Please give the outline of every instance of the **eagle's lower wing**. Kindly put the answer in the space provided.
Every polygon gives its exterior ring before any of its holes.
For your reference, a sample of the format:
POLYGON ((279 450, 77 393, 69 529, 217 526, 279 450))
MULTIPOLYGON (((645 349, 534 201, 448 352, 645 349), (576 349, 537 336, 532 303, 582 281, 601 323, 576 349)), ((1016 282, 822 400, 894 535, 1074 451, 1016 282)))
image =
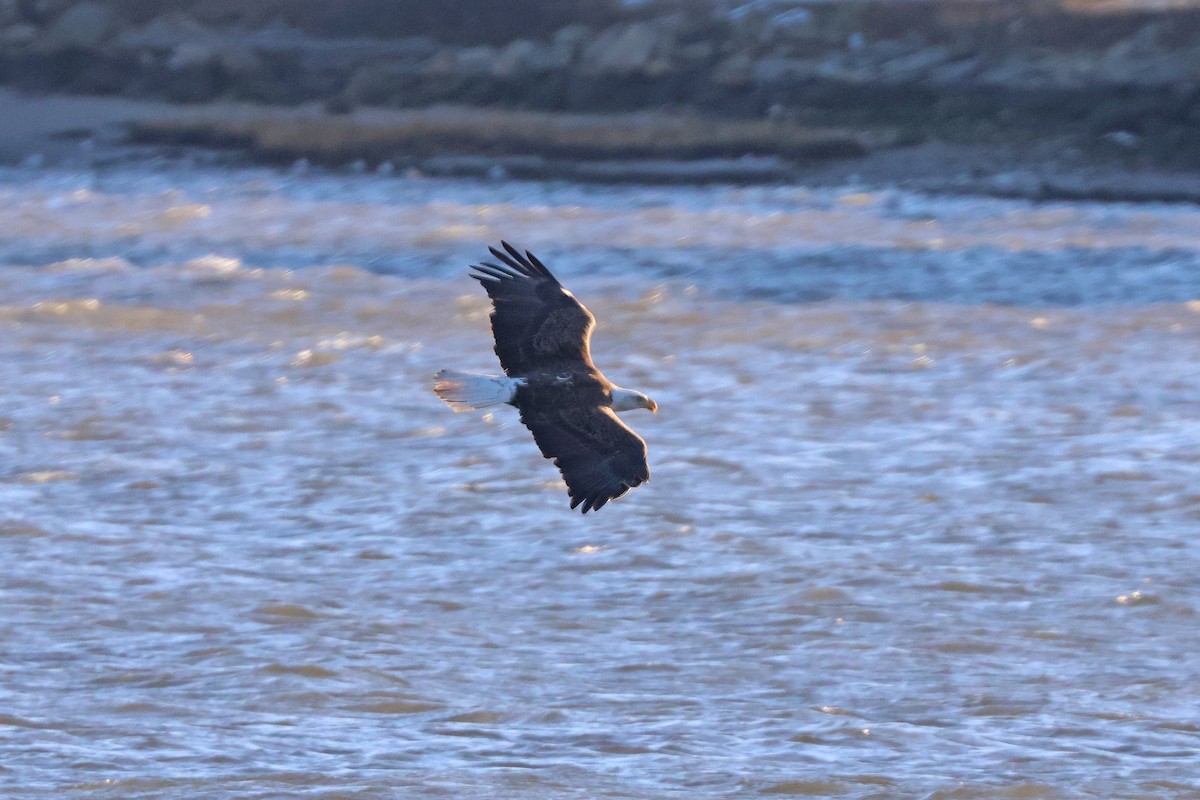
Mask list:
POLYGON ((567 291, 536 257, 527 251, 522 254, 506 242, 502 242, 504 249, 488 248, 501 263, 487 262, 474 266, 472 276, 480 281, 494 304, 491 319, 496 352, 505 371, 510 375, 520 375, 557 361, 581 362, 590 366, 590 336, 595 321, 590 312, 567 291))
POLYGON ((623 495, 630 489, 650 479, 645 442, 618 418, 610 408, 598 406, 570 406, 561 408, 522 409, 521 420, 530 429, 543 455, 554 460, 568 487, 572 509, 582 504, 582 512, 600 508, 610 500, 623 495))

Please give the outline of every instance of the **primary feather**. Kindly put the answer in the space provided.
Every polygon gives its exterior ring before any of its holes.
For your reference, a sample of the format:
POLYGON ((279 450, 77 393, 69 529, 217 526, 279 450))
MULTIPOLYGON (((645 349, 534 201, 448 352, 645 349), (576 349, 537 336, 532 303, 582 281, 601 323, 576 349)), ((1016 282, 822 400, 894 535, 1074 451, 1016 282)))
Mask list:
MULTIPOLYGON (((622 398, 621 410, 632 407, 657 408, 656 404, 642 393, 623 390, 608 381, 592 362, 589 343, 596 319, 530 251, 521 252, 505 241, 489 250, 495 260, 473 265, 471 276, 481 283, 492 302, 491 322, 496 352, 509 383, 458 382, 454 387, 444 380, 440 396, 459 411, 469 389, 485 400, 499 396, 495 387, 515 386, 511 398, 500 401, 516 406, 544 456, 554 461, 567 485, 571 509, 581 507, 583 514, 602 507, 650 478, 645 442, 617 416, 614 410, 614 391, 622 398)), ((506 379, 475 376, 499 382, 506 379)))

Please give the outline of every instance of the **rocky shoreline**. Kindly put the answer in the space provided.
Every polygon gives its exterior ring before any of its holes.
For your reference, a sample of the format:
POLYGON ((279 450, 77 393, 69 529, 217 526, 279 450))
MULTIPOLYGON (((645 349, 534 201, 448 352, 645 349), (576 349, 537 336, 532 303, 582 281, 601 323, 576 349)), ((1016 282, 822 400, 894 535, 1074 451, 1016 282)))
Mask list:
POLYGON ((643 4, 595 26, 568 23, 539 37, 496 42, 446 41, 420 34, 400 37, 330 36, 304 27, 304 18, 261 21, 227 11, 220 18, 188 13, 165 2, 155 13, 128 11, 137 5, 66 0, 0 0, 0 83, 19 90, 162 100, 178 105, 246 102, 265 109, 257 125, 181 113, 139 125, 135 136, 145 142, 234 146, 267 161, 303 158, 333 164, 431 158, 428 147, 442 146, 445 157, 506 157, 510 170, 548 159, 557 170, 565 160, 700 160, 748 158, 748 172, 775 179, 795 165, 833 157, 857 158, 878 150, 928 141, 1078 152, 1090 163, 1187 172, 1200 169, 1200 8, 1083 13, 1043 0, 998 4, 964 0, 849 0, 837 3, 743 3, 734 8, 643 4), (607 128, 620 128, 650 109, 667 109, 699 131, 720 124, 760 126, 755 136, 730 140, 617 136, 600 148, 586 136, 550 138, 580 116, 611 115, 607 128), (377 108, 424 117, 424 137, 407 134, 380 144, 356 120, 377 108), (271 143, 266 129, 283 117, 276 107, 308 108, 310 142, 271 143), (459 113, 457 129, 430 129, 430 108, 445 103, 490 110, 500 121, 459 113), (560 122, 510 137, 512 116, 542 112, 562 115, 560 122))

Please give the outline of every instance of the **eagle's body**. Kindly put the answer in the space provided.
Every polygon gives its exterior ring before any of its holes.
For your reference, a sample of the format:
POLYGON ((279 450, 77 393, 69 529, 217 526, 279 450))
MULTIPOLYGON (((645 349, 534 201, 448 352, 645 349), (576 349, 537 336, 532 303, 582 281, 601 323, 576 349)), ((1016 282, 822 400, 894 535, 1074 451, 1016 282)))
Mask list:
POLYGON ((597 509, 649 479, 645 442, 619 419, 615 412, 637 408, 658 409, 646 395, 612 385, 594 365, 590 355, 590 337, 596 320, 529 251, 523 254, 504 242, 504 251, 488 248, 501 264, 487 262, 474 266, 472 276, 481 282, 494 304, 491 317, 495 348, 506 376, 491 376, 443 371, 436 376, 435 392, 456 411, 507 403, 519 408, 521 421, 530 429, 544 457, 554 460, 568 486, 572 509, 582 505, 582 512, 597 509))

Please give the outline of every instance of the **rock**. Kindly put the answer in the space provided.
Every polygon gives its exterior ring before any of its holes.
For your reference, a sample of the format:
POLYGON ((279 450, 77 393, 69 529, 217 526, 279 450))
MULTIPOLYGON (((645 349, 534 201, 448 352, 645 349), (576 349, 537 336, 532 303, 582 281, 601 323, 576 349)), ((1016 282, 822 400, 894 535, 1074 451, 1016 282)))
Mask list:
POLYGON ((454 57, 454 65, 459 74, 466 76, 480 76, 490 73, 498 55, 496 49, 490 46, 484 45, 464 48, 456 53, 454 57))
POLYGON ((660 50, 661 32, 653 25, 639 22, 624 26, 615 26, 601 33, 599 37, 585 47, 582 54, 585 69, 593 73, 615 75, 628 75, 646 72, 660 50))
POLYGON ((0 28, 20 23, 24 21, 24 16, 21 11, 18 0, 0 0, 0 28))
POLYGON ((583 24, 573 24, 558 30, 554 35, 552 41, 552 48, 555 53, 555 58, 569 64, 575 61, 581 53, 585 44, 592 36, 592 30, 583 24))
POLYGON ((824 79, 850 84, 867 84, 879 78, 879 67, 862 58, 858 58, 852 53, 834 53, 817 64, 816 75, 824 79))
POLYGON ((241 31, 217 31, 182 13, 169 13, 156 18, 139 30, 126 32, 115 38, 112 44, 126 52, 133 51, 144 66, 127 91, 162 96, 181 102, 205 101, 224 94, 270 102, 296 102, 302 99, 288 92, 298 81, 280 81, 253 45, 253 40, 241 31))
POLYGON ((252 48, 236 43, 228 43, 216 48, 213 57, 212 62, 232 78, 237 79, 249 76, 258 76, 266 70, 264 62, 252 48))
POLYGON ((527 40, 515 40, 502 48, 490 67, 491 74, 502 79, 512 79, 524 76, 529 72, 526 63, 535 46, 534 42, 527 40))
POLYGON ((768 57, 759 60, 753 66, 753 75, 755 83, 765 86, 780 86, 802 81, 810 80, 817 72, 819 65, 810 59, 768 57))
POLYGON ((359 68, 380 63, 417 63, 442 51, 443 47, 424 37, 413 37, 397 40, 383 40, 363 38, 330 39, 311 36, 302 32, 285 33, 281 29, 269 38, 253 35, 244 38, 243 42, 260 54, 295 64, 301 71, 328 76, 341 76, 343 82, 359 68))
POLYGON ((176 71, 205 66, 209 64, 215 57, 214 47, 209 43, 204 41, 183 42, 173 50, 167 62, 169 68, 176 71))
POLYGON ((435 40, 426 36, 406 37, 396 42, 394 47, 407 58, 419 60, 431 57, 440 49, 440 44, 435 40))
POLYGON ((214 39, 185 42, 175 47, 166 63, 171 70, 183 70, 200 67, 217 67, 232 77, 259 74, 264 68, 263 62, 253 50, 234 42, 226 42, 214 39))
POLYGON ((342 95, 350 106, 366 105, 391 105, 420 80, 420 66, 406 62, 387 62, 377 64, 368 64, 358 69, 349 79, 342 95))
POLYGON ((925 78, 931 70, 951 60, 952 54, 950 50, 943 46, 933 46, 916 52, 891 59, 882 64, 882 79, 891 82, 907 82, 925 78))
POLYGON ((73 0, 27 0, 24 4, 29 14, 37 21, 45 21, 53 18, 61 14, 73 5, 73 0))
POLYGON ((1143 37, 1136 36, 1128 39, 1122 40, 1109 47, 1104 53, 1104 57, 1108 59, 1119 60, 1124 60, 1134 56, 1138 55, 1144 46, 1143 37))
POLYGON ((20 22, 0 30, 0 47, 24 48, 32 44, 37 40, 41 30, 32 23, 20 22))
POLYGON ((987 67, 976 79, 979 85, 991 87, 1000 87, 1019 91, 1023 88, 1044 83, 1044 77, 1035 66, 1022 59, 1010 57, 999 63, 987 67))
POLYGON ((420 72, 424 77, 443 78, 454 76, 457 70, 456 53, 448 51, 438 53, 421 65, 420 72))
POLYGON ((691 68, 701 68, 712 64, 717 57, 718 51, 714 42, 707 40, 701 40, 690 44, 677 47, 671 55, 675 62, 691 68))
POLYGON ((491 73, 497 77, 505 79, 528 78, 565 67, 569 64, 554 47, 528 40, 515 40, 504 47, 496 57, 491 66, 491 73))
POLYGON ((895 39, 885 39, 868 43, 864 42, 855 47, 848 47, 849 52, 843 54, 844 62, 850 67, 855 68, 868 67, 881 70, 886 63, 900 60, 921 53, 920 49, 895 39))
POLYGON ((776 9, 772 10, 764 8, 761 13, 765 13, 761 23, 756 26, 763 41, 767 42, 779 39, 787 39, 810 38, 815 28, 815 20, 813 12, 807 8, 787 8, 782 4, 776 9))
POLYGON ((118 31, 119 21, 115 13, 109 6, 94 2, 83 2, 68 9, 49 26, 37 44, 38 49, 48 52, 56 52, 74 49, 93 49, 99 47, 118 31))
POLYGON ((351 113, 355 110, 356 104, 344 91, 343 93, 326 99, 321 107, 327 114, 334 115, 346 115, 351 113))
POLYGON ((1125 149, 1136 149, 1140 143, 1140 137, 1136 134, 1126 130, 1119 130, 1104 134, 1101 138, 1118 146, 1125 149))
POLYGON ((716 84, 722 86, 739 86, 749 83, 755 76, 757 66, 750 56, 744 52, 738 52, 719 62, 713 69, 711 73, 711 80, 716 84))
POLYGON ((207 40, 216 36, 216 32, 186 14, 179 12, 170 12, 154 19, 139 30, 123 32, 114 42, 120 46, 136 49, 151 49, 169 52, 186 43, 207 40))
POLYGON ((951 86, 963 83, 975 77, 983 67, 980 59, 972 57, 949 62, 938 66, 929 71, 928 80, 932 83, 939 86, 951 86))

